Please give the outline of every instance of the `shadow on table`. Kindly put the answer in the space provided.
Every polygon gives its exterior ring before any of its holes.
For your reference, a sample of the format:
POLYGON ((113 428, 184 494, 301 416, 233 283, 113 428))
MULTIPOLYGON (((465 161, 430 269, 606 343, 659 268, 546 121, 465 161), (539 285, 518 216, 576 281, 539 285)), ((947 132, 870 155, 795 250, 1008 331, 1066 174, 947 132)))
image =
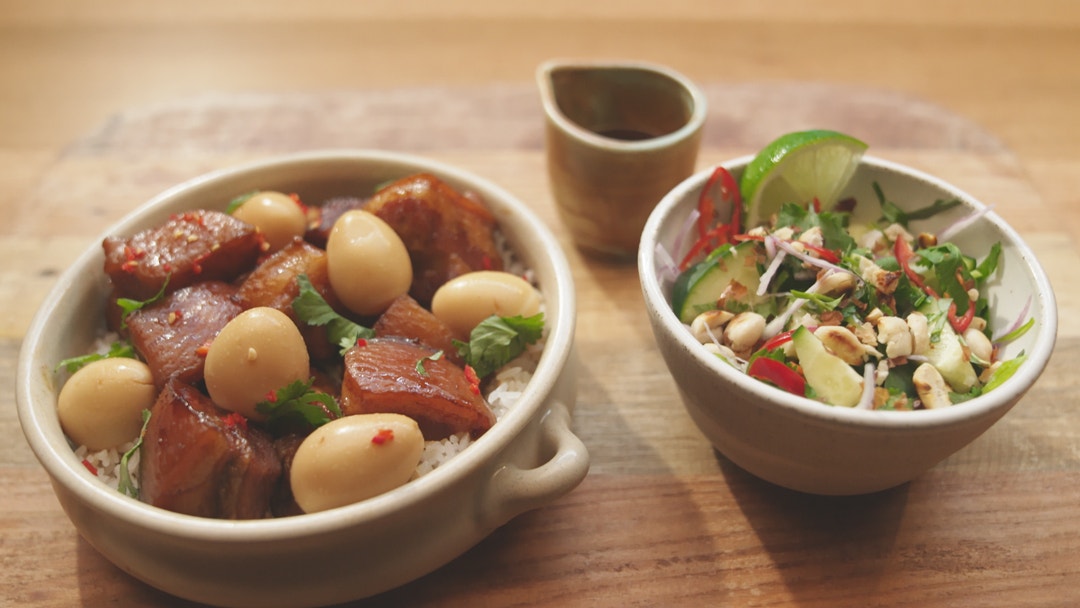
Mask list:
POLYGON ((716 456, 733 498, 773 564, 773 571, 777 573, 797 605, 801 595, 813 593, 812 601, 821 604, 823 589, 836 584, 849 596, 863 591, 872 592, 882 578, 889 576, 889 557, 908 501, 909 484, 870 494, 851 496, 819 496, 786 489, 758 478, 743 470, 717 452, 716 456))

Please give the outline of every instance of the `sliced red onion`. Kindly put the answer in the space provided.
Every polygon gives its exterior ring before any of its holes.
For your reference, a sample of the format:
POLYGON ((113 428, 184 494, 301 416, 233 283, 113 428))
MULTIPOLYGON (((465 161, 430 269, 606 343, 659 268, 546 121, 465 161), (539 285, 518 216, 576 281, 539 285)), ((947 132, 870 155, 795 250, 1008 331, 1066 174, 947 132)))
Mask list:
POLYGON ((660 284, 664 289, 678 278, 679 272, 678 265, 667 250, 662 244, 657 243, 654 250, 656 259, 656 266, 655 270, 660 284))
POLYGON ((687 252, 684 246, 687 235, 691 233, 700 215, 700 211, 695 207, 687 217, 682 225, 672 246, 672 250, 679 259, 685 256, 687 252))
POLYGON ((824 269, 848 273, 861 279, 857 274, 845 268, 822 259, 807 254, 799 251, 790 244, 780 239, 775 239, 777 247, 807 263, 824 269))
POLYGON ((942 243, 947 242, 958 233, 969 226, 992 210, 992 206, 982 208, 974 213, 962 218, 945 228, 937 234, 937 242, 942 243))
POLYGON ((990 341, 996 344, 1000 342, 1001 339, 1016 330, 1023 325, 1028 315, 1032 302, 1032 297, 1029 296, 1024 306, 1015 320, 1005 330, 1001 332, 990 341))
POLYGON ((864 367, 864 372, 863 376, 864 380, 863 389, 859 402, 856 405, 856 409, 872 409, 875 384, 875 370, 876 366, 871 362, 867 362, 864 367))

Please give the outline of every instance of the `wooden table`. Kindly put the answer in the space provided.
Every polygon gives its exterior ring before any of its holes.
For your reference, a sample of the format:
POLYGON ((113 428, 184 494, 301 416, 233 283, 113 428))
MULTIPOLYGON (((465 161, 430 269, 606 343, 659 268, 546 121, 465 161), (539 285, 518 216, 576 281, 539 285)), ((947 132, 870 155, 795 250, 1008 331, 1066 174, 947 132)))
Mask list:
MULTIPOLYGON (((1030 0, 1024 3, 787 1, 766 3, 545 2, 527 6, 503 2, 293 2, 227 3, 199 0, 164 5, 126 0, 39 3, 0 0, 0 201, 6 220, 0 228, 0 375, 12 386, 16 356, 28 322, 59 271, 115 220, 160 190, 204 171, 267 155, 320 147, 374 147, 413 152, 455 164, 495 180, 531 205, 563 241, 578 287, 581 381, 574 426, 593 454, 591 473, 572 494, 510 522, 461 558, 420 580, 357 606, 700 606, 1065 606, 1080 600, 1080 294, 1073 280, 1080 261, 1075 241, 1080 225, 1080 6, 1067 0, 1030 0), (874 154, 927 169, 992 204, 1033 246, 1056 288, 1061 320, 1056 352, 1040 382, 1007 417, 974 443, 910 484, 866 497, 828 498, 796 494, 758 481, 716 454, 685 415, 649 333, 634 266, 606 264, 580 255, 562 231, 545 178, 539 101, 531 78, 539 61, 556 56, 645 59, 669 64, 703 85, 712 104, 700 166, 753 151, 784 130, 835 127, 868 140, 874 154)), ((189 606, 125 576, 78 537, 51 494, 48 479, 22 439, 11 390, 0 400, 0 606, 189 606)))

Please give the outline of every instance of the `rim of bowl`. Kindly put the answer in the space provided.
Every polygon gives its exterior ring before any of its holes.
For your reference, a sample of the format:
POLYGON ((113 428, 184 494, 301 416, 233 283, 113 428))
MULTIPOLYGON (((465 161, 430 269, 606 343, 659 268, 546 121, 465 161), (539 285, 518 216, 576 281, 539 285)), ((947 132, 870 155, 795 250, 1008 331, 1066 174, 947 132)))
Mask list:
POLYGON ((570 356, 576 319, 575 292, 569 264, 556 238, 534 212, 513 194, 485 178, 446 163, 411 154, 363 149, 328 149, 281 155, 239 164, 198 175, 164 191, 132 210, 101 234, 59 277, 31 322, 19 354, 16 391, 18 415, 27 440, 38 459, 53 479, 90 506, 139 526, 189 538, 218 542, 268 542, 303 535, 323 534, 375 520, 422 501, 455 483, 461 476, 492 463, 494 457, 520 435, 523 428, 548 399, 570 356), (38 429, 47 422, 32 404, 31 386, 42 371, 35 361, 44 328, 69 286, 82 272, 103 270, 91 266, 97 258, 97 245, 104 236, 129 233, 189 192, 237 179, 248 173, 286 166, 315 166, 326 163, 391 164, 404 175, 425 171, 478 192, 499 218, 500 228, 510 220, 519 239, 524 230, 537 246, 528 250, 532 263, 545 258, 552 269, 553 283, 558 285, 557 294, 543 293, 550 310, 553 305, 558 309, 558 322, 550 329, 541 358, 517 405, 485 434, 439 468, 396 489, 361 502, 321 512, 280 518, 251 520, 221 520, 174 513, 125 496, 82 471, 70 446, 51 443, 38 429))
MULTIPOLYGON (((701 189, 715 167, 711 167, 690 176, 664 196, 647 220, 638 254, 638 270, 649 313, 657 315, 664 331, 669 331, 683 348, 706 367, 755 397, 762 407, 780 408, 792 414, 819 421, 884 430, 949 426, 990 412, 1013 402, 1026 392, 1042 372, 1052 352, 1056 338, 1057 313, 1054 293, 1048 278, 1029 247, 1012 227, 975 197, 948 182, 912 167, 866 154, 860 164, 888 171, 929 184, 957 198, 970 209, 985 212, 978 221, 991 223, 1015 245, 1037 289, 1036 299, 1041 299, 1038 311, 1036 334, 1026 363, 1011 377, 990 393, 947 408, 910 411, 865 410, 827 405, 806 397, 794 396, 768 384, 751 378, 714 357, 709 356, 675 315, 662 289, 655 270, 657 241, 662 227, 671 222, 671 214, 687 196, 701 189)), ((730 171, 741 171, 755 155, 746 155, 718 163, 730 171)))

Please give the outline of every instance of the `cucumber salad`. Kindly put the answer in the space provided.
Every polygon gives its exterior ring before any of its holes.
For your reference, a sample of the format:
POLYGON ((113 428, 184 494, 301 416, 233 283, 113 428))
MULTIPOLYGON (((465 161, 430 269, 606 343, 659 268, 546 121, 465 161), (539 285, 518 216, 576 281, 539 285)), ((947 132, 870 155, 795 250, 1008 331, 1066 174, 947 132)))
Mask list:
POLYGON ((660 271, 670 286, 672 310, 706 350, 752 377, 789 392, 835 406, 885 410, 914 410, 947 407, 989 392, 1013 374, 1024 361, 1024 353, 1005 361, 999 358, 1000 346, 1019 337, 1035 324, 1025 309, 1011 326, 991 331, 984 285, 996 272, 1002 248, 997 242, 981 260, 966 254, 948 239, 978 216, 968 217, 936 234, 914 232, 910 225, 962 204, 957 199, 918 202, 914 211, 904 211, 874 182, 876 200, 820 200, 810 184, 800 196, 799 177, 789 175, 795 156, 846 165, 833 168, 829 196, 835 196, 849 181, 863 153, 846 135, 819 131, 785 135, 750 162, 740 184, 722 167, 717 167, 704 187, 680 245, 660 257, 670 262, 660 271), (877 205, 876 221, 853 226, 851 218, 856 205, 877 205), (717 220, 719 201, 731 206, 732 217, 717 220), (821 153, 832 146, 847 146, 849 153, 821 153))

